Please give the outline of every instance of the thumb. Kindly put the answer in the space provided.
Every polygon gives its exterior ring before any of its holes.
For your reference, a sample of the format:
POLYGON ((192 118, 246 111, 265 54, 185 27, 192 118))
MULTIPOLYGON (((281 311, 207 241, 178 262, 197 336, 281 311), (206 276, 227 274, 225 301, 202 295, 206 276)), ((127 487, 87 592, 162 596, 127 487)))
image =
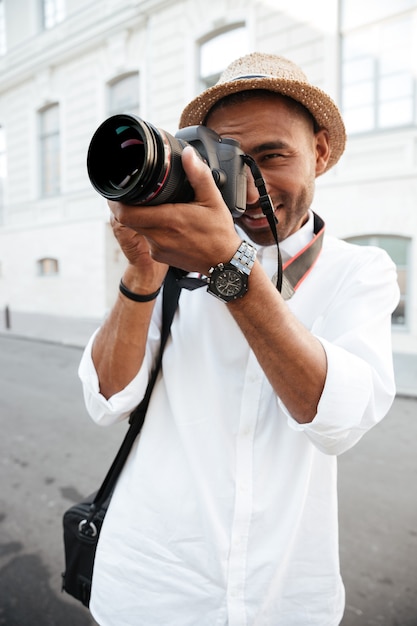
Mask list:
POLYGON ((221 194, 213 178, 210 168, 196 153, 195 149, 190 146, 186 146, 183 151, 182 156, 182 164, 186 175, 189 182, 193 188, 195 196, 195 201, 200 204, 209 206, 223 201, 221 194))

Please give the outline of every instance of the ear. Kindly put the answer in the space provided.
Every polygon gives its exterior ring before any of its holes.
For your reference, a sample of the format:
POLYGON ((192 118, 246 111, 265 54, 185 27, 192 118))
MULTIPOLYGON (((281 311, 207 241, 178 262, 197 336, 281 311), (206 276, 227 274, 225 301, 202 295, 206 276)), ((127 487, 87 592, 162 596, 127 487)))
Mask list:
POLYGON ((329 135, 327 129, 320 129, 315 135, 316 161, 316 176, 321 175, 325 170, 329 160, 330 156, 330 152, 329 135))

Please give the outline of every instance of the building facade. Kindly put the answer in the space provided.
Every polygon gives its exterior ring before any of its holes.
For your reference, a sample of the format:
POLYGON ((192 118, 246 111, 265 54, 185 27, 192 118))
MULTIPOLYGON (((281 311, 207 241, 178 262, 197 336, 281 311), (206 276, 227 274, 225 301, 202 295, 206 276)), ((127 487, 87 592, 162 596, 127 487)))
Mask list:
POLYGON ((337 166, 318 181, 314 209, 326 220, 328 232, 359 243, 384 246, 397 264, 402 300, 392 319, 394 351, 417 354, 417 254, 417 0, 393 0, 381 3, 377 0, 319 0, 315 2, 274 0, 141 0, 0 0, 0 311, 73 318, 102 319, 116 295, 124 261, 109 227, 107 203, 93 190, 86 171, 86 155, 92 135, 100 123, 113 113, 130 112, 175 135, 181 110, 204 87, 214 83, 222 69, 235 57, 254 50, 281 54, 299 63, 311 81, 330 93, 344 113, 349 137, 346 152, 337 166))

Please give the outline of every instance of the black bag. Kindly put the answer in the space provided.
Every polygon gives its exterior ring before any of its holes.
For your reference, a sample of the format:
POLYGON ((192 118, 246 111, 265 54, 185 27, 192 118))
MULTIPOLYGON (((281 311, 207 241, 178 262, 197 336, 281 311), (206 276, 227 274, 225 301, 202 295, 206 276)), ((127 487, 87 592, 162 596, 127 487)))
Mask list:
POLYGON ((79 600, 87 607, 89 606, 95 554, 102 525, 116 482, 133 444, 142 427, 152 391, 161 365, 163 352, 170 330, 171 323, 176 309, 180 291, 180 287, 176 278, 175 270, 171 267, 164 282, 163 299, 163 314, 161 340, 159 355, 145 394, 142 401, 129 417, 130 426, 111 466, 99 490, 81 502, 72 506, 63 515, 63 530, 65 557, 65 571, 62 575, 62 590, 79 600))
POLYGON ((66 570, 63 576, 63 582, 62 589, 80 601, 88 608, 91 592, 91 585, 95 554, 102 523, 111 497, 104 502, 100 509, 91 515, 91 509, 96 493, 84 501, 74 505, 66 511, 63 518, 64 540, 66 570))

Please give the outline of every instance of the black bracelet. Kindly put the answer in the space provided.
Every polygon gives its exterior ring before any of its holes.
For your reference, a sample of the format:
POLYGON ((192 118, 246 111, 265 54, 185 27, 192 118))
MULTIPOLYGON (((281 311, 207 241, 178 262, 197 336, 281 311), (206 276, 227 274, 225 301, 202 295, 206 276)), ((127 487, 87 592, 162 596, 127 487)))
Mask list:
POLYGON ((158 295, 161 289, 161 287, 158 288, 158 290, 150 294, 142 295, 136 294, 131 291, 124 285, 122 280, 120 280, 119 289, 122 294, 127 298, 136 302, 148 302, 154 300, 158 295))

